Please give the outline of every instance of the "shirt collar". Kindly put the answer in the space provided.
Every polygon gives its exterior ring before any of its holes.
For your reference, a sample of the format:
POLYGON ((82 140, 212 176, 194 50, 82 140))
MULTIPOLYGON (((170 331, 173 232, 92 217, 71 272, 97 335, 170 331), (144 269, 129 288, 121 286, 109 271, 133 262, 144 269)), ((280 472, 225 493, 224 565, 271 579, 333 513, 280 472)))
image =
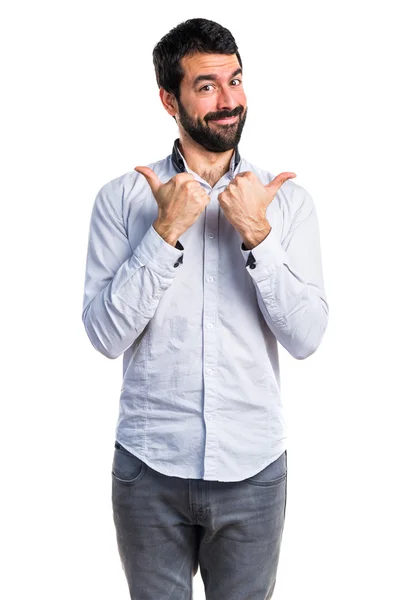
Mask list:
MULTIPOLYGON (((178 172, 185 172, 185 161, 183 156, 180 151, 179 146, 179 138, 177 138, 174 143, 172 153, 172 162, 174 166, 178 172)), ((233 177, 241 159, 238 146, 236 146, 230 163, 229 176, 233 177)))

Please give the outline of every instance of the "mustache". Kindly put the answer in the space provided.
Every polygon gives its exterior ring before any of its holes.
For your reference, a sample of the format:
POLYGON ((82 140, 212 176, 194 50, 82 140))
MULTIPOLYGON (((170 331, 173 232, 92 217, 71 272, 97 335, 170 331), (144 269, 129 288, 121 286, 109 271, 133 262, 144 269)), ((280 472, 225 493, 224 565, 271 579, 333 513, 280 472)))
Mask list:
POLYGON ((208 113, 203 119, 207 122, 211 120, 216 120, 224 118, 234 117, 243 113, 244 109, 244 108, 241 104, 231 111, 226 111, 228 110, 212 113, 208 113))

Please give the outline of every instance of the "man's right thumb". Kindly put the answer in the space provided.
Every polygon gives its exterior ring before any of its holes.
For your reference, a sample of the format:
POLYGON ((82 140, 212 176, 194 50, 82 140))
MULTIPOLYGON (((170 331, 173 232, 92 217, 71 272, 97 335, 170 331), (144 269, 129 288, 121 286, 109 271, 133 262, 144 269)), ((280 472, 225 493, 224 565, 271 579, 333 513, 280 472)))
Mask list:
POLYGON ((153 170, 148 167, 144 166, 135 167, 135 170, 143 175, 146 179, 154 195, 156 194, 159 188, 163 185, 156 174, 155 174, 153 170))

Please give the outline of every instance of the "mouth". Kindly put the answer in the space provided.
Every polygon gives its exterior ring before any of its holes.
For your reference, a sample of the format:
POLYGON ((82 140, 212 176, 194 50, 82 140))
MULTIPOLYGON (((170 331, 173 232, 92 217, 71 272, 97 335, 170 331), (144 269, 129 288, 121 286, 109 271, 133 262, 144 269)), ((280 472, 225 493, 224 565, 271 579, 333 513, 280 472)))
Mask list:
POLYGON ((235 123, 238 120, 238 116, 233 116, 235 117, 227 117, 219 119, 210 119, 211 122, 224 125, 235 123))

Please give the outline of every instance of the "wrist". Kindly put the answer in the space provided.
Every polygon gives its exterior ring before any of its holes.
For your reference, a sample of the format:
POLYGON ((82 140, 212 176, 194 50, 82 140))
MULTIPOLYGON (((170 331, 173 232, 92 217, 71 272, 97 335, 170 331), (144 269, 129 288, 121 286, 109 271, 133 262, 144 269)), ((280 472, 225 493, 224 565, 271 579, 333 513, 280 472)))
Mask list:
POLYGON ((268 222, 267 222, 263 228, 256 231, 252 230, 252 231, 245 232, 242 236, 243 243, 247 250, 251 250, 262 242, 269 234, 272 228, 268 222))
POLYGON ((176 233, 174 233, 171 227, 166 224, 161 222, 157 219, 153 222, 153 226, 155 230, 166 242, 175 247, 179 237, 176 233))

